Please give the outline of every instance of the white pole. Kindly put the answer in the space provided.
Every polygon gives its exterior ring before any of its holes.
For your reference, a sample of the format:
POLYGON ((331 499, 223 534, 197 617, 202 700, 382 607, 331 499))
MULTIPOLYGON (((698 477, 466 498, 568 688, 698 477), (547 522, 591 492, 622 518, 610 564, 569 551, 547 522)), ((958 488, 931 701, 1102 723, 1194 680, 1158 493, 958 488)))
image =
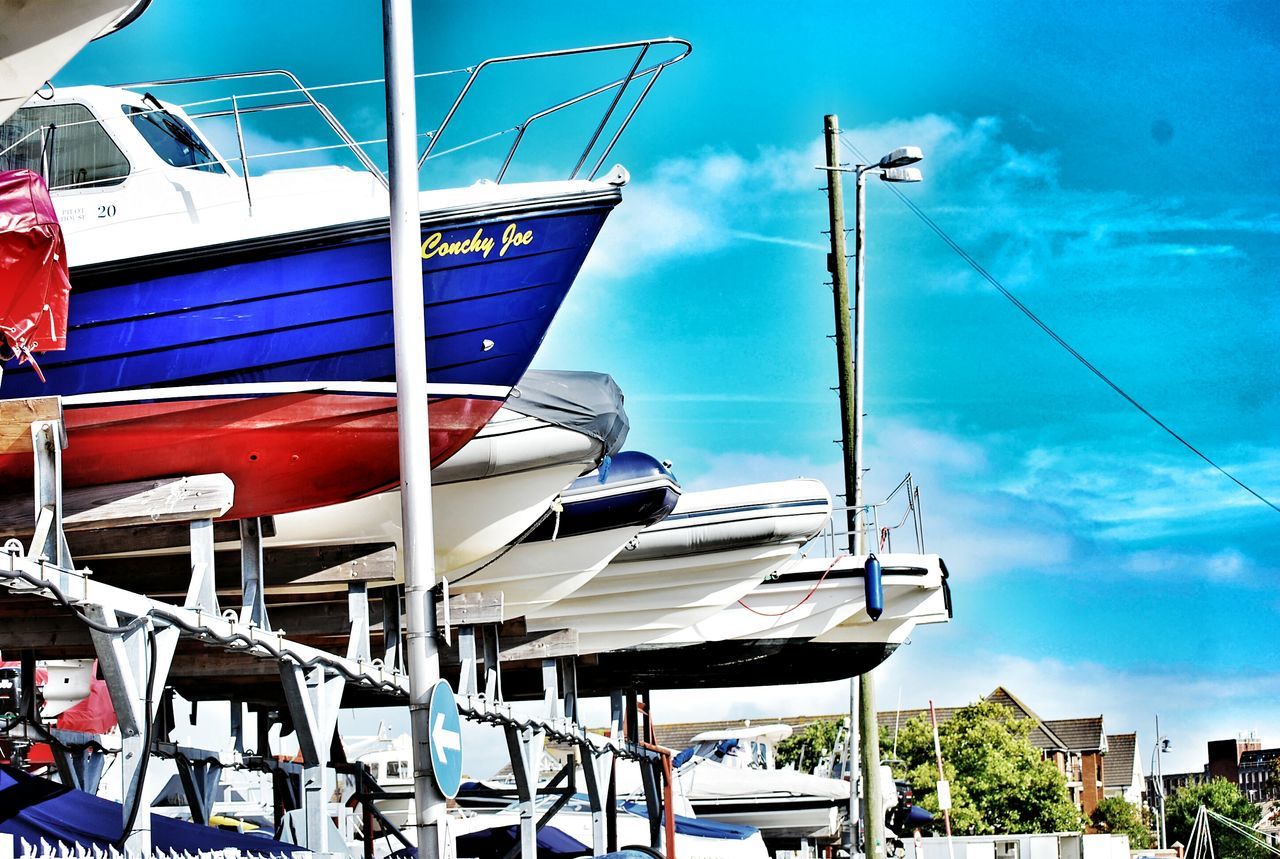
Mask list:
POLYGON ((438 859, 443 853, 440 836, 446 803, 434 781, 429 744, 429 695, 439 676, 439 660, 435 642, 435 616, 430 593, 435 583, 423 286, 420 244, 412 17, 412 0, 383 0, 390 206, 391 259, 401 479, 407 651, 413 748, 416 845, 422 859, 438 859))

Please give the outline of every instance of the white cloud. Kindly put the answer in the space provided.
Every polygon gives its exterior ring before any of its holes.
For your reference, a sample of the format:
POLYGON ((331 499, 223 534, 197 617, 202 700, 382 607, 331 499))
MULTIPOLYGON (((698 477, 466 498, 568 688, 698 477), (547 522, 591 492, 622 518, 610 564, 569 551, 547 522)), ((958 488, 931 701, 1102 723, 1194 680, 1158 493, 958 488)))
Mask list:
MULTIPOLYGON (((1180 197, 1144 198, 1122 192, 1064 185, 1059 152, 1021 148, 1009 141, 1004 122, 996 117, 959 118, 929 114, 876 125, 844 129, 841 138, 870 160, 903 144, 919 145, 924 151, 925 186, 909 195, 924 199, 923 207, 968 248, 985 255, 984 262, 1011 286, 1044 283, 1055 266, 1132 266, 1136 272, 1160 259, 1222 264, 1245 257, 1240 245, 1222 240, 1223 233, 1280 233, 1280 215, 1264 211, 1193 212, 1180 197)), ((823 143, 818 137, 790 146, 762 145, 753 154, 713 148, 667 160, 638 175, 588 261, 588 272, 617 277, 673 257, 720 252, 732 245, 755 242, 819 252, 827 247, 818 234, 822 208, 815 195, 824 180, 815 167, 826 160, 823 143)), ((972 288, 974 277, 962 271, 951 278, 941 274, 930 279, 933 288, 972 288)), ((849 164, 860 158, 842 146, 841 161, 849 164)), ((882 216, 909 217, 904 211, 891 209, 882 216)))
MULTIPOLYGON (((1035 448, 1027 453, 1015 477, 1004 480, 1001 489, 1022 499, 1052 498, 1075 511, 1095 529, 1094 536, 1112 541, 1144 540, 1203 532, 1205 521, 1225 521, 1227 517, 1254 515, 1261 503, 1208 465, 1200 464, 1186 455, 1159 456, 1147 452, 1138 457, 1075 446, 1035 448)), ((1228 472, 1249 475, 1252 483, 1263 488, 1280 485, 1280 450, 1261 449, 1223 463, 1228 472)))

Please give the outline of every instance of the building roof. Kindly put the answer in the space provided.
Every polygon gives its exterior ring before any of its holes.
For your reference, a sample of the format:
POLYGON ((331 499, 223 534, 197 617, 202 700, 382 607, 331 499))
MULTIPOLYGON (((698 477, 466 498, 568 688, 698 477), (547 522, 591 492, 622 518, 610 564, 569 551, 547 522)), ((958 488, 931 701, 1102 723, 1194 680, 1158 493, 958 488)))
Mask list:
MULTIPOLYGON (((1035 721, 1036 726, 1029 735, 1032 745, 1043 751, 1057 751, 1108 750, 1107 740, 1103 733, 1102 716, 1059 720, 1044 720, 1003 686, 998 686, 985 699, 1005 706, 1012 710, 1016 718, 1035 721)), ((784 724, 798 730, 817 722, 842 722, 848 714, 837 714, 791 717, 656 724, 655 729, 657 744, 678 750, 688 747, 695 735, 710 731, 724 732, 750 725, 784 724)), ((929 721, 929 708, 880 711, 876 715, 881 731, 891 731, 917 716, 929 721)), ((953 718, 959 707, 935 707, 939 725, 953 718)), ((1132 749, 1127 773, 1132 772, 1132 749)), ((1120 735, 1132 738, 1137 735, 1120 735)))
POLYGON ((1104 753, 1108 751, 1103 726, 1103 719, 1100 715, 1095 717, 1055 720, 1048 720, 1042 724, 1065 744, 1060 747, 1073 751, 1087 751, 1100 750, 1104 753))
POLYGON ((731 732, 754 723, 761 726, 783 724, 798 730, 814 722, 827 721, 841 721, 844 717, 841 713, 837 715, 789 717, 771 719, 765 718, 746 720, 726 720, 701 722, 663 723, 659 722, 655 724, 655 736, 658 745, 677 750, 682 750, 690 746, 693 736, 707 732, 731 732))
POLYGON ((1049 725, 1049 723, 1045 721, 1003 686, 999 686, 985 698, 992 702, 1002 704, 1012 710, 1017 718, 1033 720, 1037 725, 1030 733, 1029 738, 1033 746, 1041 750, 1065 750, 1073 748, 1066 744, 1049 725))
POLYGON ((1126 788, 1132 785, 1135 770, 1136 732, 1121 734, 1111 734, 1106 736, 1107 748, 1107 756, 1104 771, 1104 783, 1106 788, 1126 788))

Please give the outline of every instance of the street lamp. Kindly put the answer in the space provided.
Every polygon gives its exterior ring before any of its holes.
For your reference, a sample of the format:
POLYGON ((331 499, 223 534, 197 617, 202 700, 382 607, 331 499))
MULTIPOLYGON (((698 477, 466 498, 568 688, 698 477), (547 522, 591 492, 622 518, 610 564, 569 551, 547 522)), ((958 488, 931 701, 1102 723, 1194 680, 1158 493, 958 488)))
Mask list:
MULTIPOLYGON (((854 345, 853 366, 854 388, 853 403, 854 469, 854 486, 845 488, 852 491, 850 504, 854 512, 850 520, 850 526, 856 525, 855 518, 862 512, 862 414, 864 371, 864 333, 865 311, 864 290, 865 226, 865 188, 867 174, 878 175, 881 181, 892 183, 911 183, 923 181, 920 169, 909 166, 923 160, 922 150, 915 146, 904 146, 896 149, 880 158, 876 164, 855 166, 853 170, 855 177, 855 246, 854 250, 855 266, 853 297, 854 319, 853 341, 854 345)), ((853 534, 854 543, 849 548, 855 554, 863 554, 863 528, 855 528, 853 534)))
POLYGON ((1171 750, 1171 742, 1168 737, 1160 734, 1158 715, 1156 715, 1156 738, 1152 754, 1152 768, 1154 772, 1155 789, 1159 807, 1159 814, 1158 847, 1162 850, 1167 849, 1165 791, 1162 776, 1161 755, 1167 753, 1171 750))
MULTIPOLYGON (((910 166, 924 158, 919 147, 899 147, 875 162, 850 168, 840 166, 838 120, 833 114, 825 117, 826 164, 818 167, 828 173, 831 250, 828 267, 832 275, 835 312, 845 478, 846 517, 851 554, 864 554, 863 530, 858 521, 862 511, 862 419, 865 309, 863 297, 864 264, 865 179, 871 173, 888 182, 918 182, 923 178, 919 170, 910 166), (845 247, 844 220, 841 173, 854 173, 856 189, 854 311, 853 331, 850 337, 850 314, 845 247)), ((883 859, 885 842, 883 812, 879 807, 879 749, 877 716, 874 703, 874 685, 869 671, 859 676, 856 701, 851 681, 851 721, 856 723, 863 790, 863 836, 867 859, 883 859)), ((848 842, 850 856, 854 853, 852 822, 856 817, 857 793, 851 778, 848 842)), ((850 731, 850 761, 853 757, 854 732, 850 731)))

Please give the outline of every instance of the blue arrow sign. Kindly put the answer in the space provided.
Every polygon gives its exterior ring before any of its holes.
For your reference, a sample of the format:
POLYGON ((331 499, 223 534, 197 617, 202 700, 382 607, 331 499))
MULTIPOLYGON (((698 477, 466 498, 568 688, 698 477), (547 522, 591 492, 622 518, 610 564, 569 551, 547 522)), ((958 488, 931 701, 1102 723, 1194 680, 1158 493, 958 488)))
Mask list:
POLYGON ((455 797, 460 789, 462 770, 462 751, 459 713, 454 695, 447 681, 439 680, 432 690, 429 707, 429 746, 431 754, 431 765, 434 779, 442 794, 447 798, 455 797))

